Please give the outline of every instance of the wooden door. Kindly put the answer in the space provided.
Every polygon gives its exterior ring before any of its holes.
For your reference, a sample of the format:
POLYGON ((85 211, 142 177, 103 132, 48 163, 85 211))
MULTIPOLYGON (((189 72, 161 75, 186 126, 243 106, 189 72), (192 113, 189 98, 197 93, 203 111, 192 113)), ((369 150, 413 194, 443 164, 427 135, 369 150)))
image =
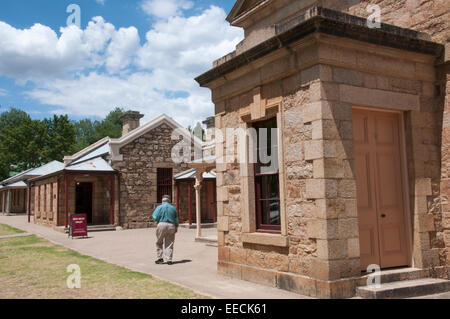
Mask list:
POLYGON ((400 134, 399 115, 395 113, 361 110, 353 110, 354 145, 355 153, 355 170, 357 189, 357 202, 359 222, 361 262, 361 267, 364 271, 371 264, 376 264, 383 268, 390 268, 408 265, 408 252, 404 206, 404 186, 402 182, 402 163, 400 154, 400 134))
POLYGON ((206 218, 209 222, 213 222, 215 223, 217 219, 216 214, 217 209, 216 208, 216 191, 215 182, 213 181, 207 181, 206 184, 206 190, 207 210, 207 218, 206 218))

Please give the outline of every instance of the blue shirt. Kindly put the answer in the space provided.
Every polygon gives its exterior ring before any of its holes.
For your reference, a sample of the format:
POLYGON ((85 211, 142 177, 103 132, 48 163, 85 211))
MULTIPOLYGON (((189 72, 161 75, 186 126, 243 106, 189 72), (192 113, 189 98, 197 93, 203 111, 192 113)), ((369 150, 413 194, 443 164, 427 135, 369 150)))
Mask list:
POLYGON ((179 226, 178 215, 175 207, 169 203, 166 202, 161 205, 157 207, 152 216, 153 218, 157 223, 164 222, 172 223, 177 227, 179 226))

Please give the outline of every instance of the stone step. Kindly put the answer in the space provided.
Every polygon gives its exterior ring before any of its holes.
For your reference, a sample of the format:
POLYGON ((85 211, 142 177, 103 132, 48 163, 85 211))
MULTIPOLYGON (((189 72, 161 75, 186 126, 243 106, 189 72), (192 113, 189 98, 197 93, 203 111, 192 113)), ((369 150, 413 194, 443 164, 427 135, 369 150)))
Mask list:
POLYGON ((116 227, 114 226, 88 226, 88 232, 94 232, 111 231, 116 231, 116 227))
POLYGON ((356 290, 358 296, 362 298, 373 299, 405 298, 421 296, 435 294, 450 291, 450 281, 445 279, 425 278, 423 279, 419 279, 393 282, 381 284, 380 288, 365 286, 358 287, 356 290))
MULTIPOLYGON (((202 229, 215 228, 217 228, 217 223, 202 223, 201 226, 202 229)), ((183 223, 185 224, 180 224, 179 227, 184 228, 192 229, 196 229, 197 227, 196 223, 190 225, 187 223, 183 223)))
MULTIPOLYGON (((421 269, 417 268, 408 267, 406 268, 393 269, 383 270, 380 272, 381 280, 381 284, 389 283, 398 281, 402 281, 420 279, 429 277, 429 271, 425 269, 421 269)), ((367 286, 367 280, 369 277, 371 275, 367 273, 361 277, 359 281, 357 286, 367 286)))

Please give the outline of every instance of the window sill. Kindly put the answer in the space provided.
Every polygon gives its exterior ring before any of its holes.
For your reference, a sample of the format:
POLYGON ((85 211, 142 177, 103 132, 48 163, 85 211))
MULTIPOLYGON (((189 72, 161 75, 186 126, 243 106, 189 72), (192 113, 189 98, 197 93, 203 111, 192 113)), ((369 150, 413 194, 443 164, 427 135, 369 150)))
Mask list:
POLYGON ((271 246, 284 247, 288 247, 289 245, 289 241, 287 236, 282 236, 281 234, 265 233, 243 233, 242 236, 242 241, 246 243, 264 245, 271 246))

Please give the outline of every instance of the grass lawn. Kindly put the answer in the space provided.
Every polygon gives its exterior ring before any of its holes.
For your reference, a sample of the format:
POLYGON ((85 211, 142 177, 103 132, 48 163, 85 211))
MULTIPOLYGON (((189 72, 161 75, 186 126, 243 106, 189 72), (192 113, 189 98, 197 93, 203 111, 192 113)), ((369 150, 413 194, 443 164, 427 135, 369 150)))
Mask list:
POLYGON ((24 233, 24 231, 20 230, 4 224, 0 224, 0 236, 13 235, 15 234, 24 233))
POLYGON ((0 239, 0 299, 14 299, 18 298, 29 299, 42 298, 46 299, 75 298, 98 299, 126 299, 130 298, 137 299, 167 299, 176 298, 180 299, 201 298, 207 298, 191 291, 173 284, 156 279, 149 275, 131 271, 125 268, 107 263, 78 253, 61 246, 53 244, 44 239, 32 235, 30 236, 4 239, 0 239), (68 289, 66 282, 68 277, 67 266, 72 264, 80 265, 81 272, 81 289, 68 289))

